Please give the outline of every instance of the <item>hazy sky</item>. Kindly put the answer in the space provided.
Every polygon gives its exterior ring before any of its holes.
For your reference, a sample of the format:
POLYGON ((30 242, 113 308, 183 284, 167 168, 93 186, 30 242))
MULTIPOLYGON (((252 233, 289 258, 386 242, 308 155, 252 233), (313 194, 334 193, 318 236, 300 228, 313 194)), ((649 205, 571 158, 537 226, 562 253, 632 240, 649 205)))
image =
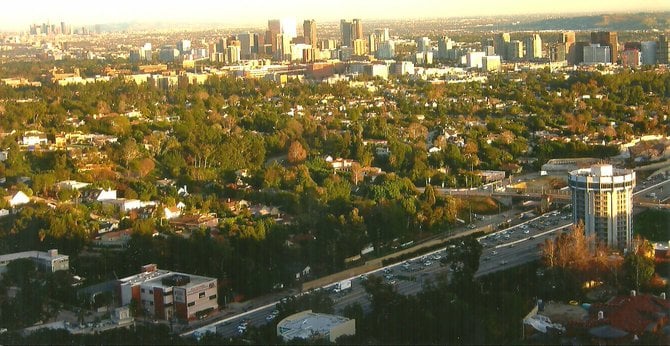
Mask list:
POLYGON ((661 10, 670 11, 670 0, 465 0, 334 0, 330 1, 312 0, 172 0, 109 0, 103 1, 87 0, 0 0, 0 30, 26 30, 31 23, 66 21, 74 26, 129 21, 189 21, 220 22, 224 24, 243 24, 264 25, 268 19, 289 16, 296 17, 299 21, 306 18, 328 21, 344 18, 359 18, 363 19, 441 17, 480 15, 542 13, 592 12, 657 11, 661 10))

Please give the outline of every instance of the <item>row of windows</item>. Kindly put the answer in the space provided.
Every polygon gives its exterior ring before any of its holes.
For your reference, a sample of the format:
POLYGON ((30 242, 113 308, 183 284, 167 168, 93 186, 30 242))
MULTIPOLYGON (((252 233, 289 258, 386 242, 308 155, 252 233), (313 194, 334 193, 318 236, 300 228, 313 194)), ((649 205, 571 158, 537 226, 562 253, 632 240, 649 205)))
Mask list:
POLYGON ((632 187, 633 185, 632 181, 628 181, 623 183, 614 183, 616 184, 608 183, 603 183, 601 184, 593 182, 588 183, 581 181, 574 181, 569 181, 570 186, 580 188, 601 189, 601 190, 608 189, 626 187, 632 187))

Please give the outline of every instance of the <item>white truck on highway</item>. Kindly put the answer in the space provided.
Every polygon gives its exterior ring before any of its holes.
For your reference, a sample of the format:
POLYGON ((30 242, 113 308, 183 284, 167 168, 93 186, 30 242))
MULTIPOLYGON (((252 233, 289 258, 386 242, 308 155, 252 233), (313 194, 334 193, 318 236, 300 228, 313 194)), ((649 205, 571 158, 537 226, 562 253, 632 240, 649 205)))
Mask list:
POLYGON ((334 293, 338 293, 351 289, 352 285, 352 284, 351 280, 346 280, 339 282, 334 286, 333 291, 334 293))

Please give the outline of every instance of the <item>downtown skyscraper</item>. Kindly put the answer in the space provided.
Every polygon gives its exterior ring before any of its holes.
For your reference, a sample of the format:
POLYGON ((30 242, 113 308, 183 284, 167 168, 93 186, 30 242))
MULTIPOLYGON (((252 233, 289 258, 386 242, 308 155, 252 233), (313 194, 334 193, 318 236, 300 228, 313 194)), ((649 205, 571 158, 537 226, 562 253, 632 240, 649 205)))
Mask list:
POLYGON ((351 22, 344 19, 340 20, 341 41, 341 45, 344 46, 351 47, 354 40, 363 39, 363 32, 362 23, 360 19, 353 19, 351 22))

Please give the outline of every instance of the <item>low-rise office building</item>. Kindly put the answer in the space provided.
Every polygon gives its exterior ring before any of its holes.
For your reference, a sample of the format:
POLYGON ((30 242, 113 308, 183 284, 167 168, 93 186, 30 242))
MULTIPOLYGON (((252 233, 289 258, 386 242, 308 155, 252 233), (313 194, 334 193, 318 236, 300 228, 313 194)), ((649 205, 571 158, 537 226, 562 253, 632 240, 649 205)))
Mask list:
POLYGON ((315 340, 326 339, 334 343, 338 337, 348 335, 355 335, 355 320, 340 316, 318 313, 314 313, 310 310, 306 310, 289 316, 280 321, 277 325, 277 335, 282 337, 284 341, 289 341, 295 339, 315 340))
POLYGON ((217 279, 213 278, 175 272, 164 270, 159 270, 155 264, 149 264, 142 267, 142 273, 118 280, 118 294, 122 306, 128 305, 134 300, 139 304, 146 315, 159 319, 169 320, 174 318, 182 320, 193 320, 206 315, 210 312, 218 309, 217 294, 217 279))
POLYGON ((38 268, 39 269, 46 272, 54 272, 64 270, 69 270, 69 256, 61 254, 59 254, 57 249, 52 249, 47 252, 37 251, 27 251, 3 255, 0 255, 0 274, 4 273, 7 269, 7 265, 14 260, 23 259, 30 259, 35 262, 38 268))

